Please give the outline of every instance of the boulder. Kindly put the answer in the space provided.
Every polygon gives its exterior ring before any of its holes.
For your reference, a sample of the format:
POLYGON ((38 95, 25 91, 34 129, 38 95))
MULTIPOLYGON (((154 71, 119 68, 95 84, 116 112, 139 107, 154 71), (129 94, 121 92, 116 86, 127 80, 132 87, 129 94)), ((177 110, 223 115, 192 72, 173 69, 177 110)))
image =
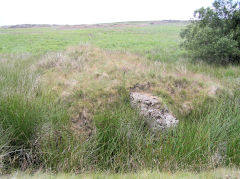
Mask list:
POLYGON ((163 104, 158 98, 158 97, 147 94, 145 93, 133 92, 130 94, 131 100, 131 105, 136 108, 140 109, 140 114, 146 117, 146 122, 150 128, 152 132, 164 131, 168 129, 177 125, 179 121, 168 111, 167 107, 163 105, 163 104))

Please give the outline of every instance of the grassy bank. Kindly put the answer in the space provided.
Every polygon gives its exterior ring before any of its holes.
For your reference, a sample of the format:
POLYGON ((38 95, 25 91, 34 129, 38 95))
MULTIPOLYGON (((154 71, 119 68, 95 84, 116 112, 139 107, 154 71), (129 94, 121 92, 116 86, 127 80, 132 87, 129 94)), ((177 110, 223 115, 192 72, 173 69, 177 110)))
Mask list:
POLYGON ((97 164, 97 168, 101 168, 104 170, 112 170, 116 172, 133 171, 141 170, 145 168, 163 170, 172 170, 174 171, 186 169, 200 170, 218 167, 219 166, 238 166, 239 160, 238 153, 240 149, 239 146, 240 139, 238 133, 240 126, 239 119, 240 115, 239 110, 240 105, 239 102, 239 90, 232 96, 222 94, 216 99, 206 99, 196 105, 192 112, 179 118, 181 122, 178 127, 156 137, 144 128, 143 120, 139 120, 138 114, 129 106, 129 102, 116 103, 116 106, 112 106, 95 117, 97 130, 96 137, 94 140, 92 148, 88 150, 94 158, 90 160, 97 164))
MULTIPOLYGON (((84 29, 54 29, 50 28, 18 29, 11 30, 7 29, 0 29, 0 120, 0 168, 2 173, 8 173, 18 169, 35 171, 40 169, 44 171, 59 172, 101 172, 120 173, 150 170, 168 171, 175 172, 179 170, 197 171, 213 169, 219 167, 239 167, 240 122, 240 104, 239 79, 240 71, 238 66, 229 66, 225 67, 211 65, 200 62, 193 62, 185 56, 185 52, 179 47, 180 39, 178 35, 184 24, 178 23, 139 27, 104 28, 84 29), (143 117, 139 115, 139 111, 131 107, 129 99, 129 92, 135 87, 138 91, 155 95, 165 104, 180 121, 179 125, 174 129, 162 134, 154 135, 145 126, 143 117)), ((153 173, 153 177, 166 174, 153 173)))

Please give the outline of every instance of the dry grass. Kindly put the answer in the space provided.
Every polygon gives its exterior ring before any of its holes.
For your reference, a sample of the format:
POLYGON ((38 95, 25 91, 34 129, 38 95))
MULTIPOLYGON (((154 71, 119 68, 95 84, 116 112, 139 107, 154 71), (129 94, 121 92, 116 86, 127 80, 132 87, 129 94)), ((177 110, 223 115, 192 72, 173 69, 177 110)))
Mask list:
POLYGON ((80 46, 70 47, 65 51, 56 53, 49 53, 41 57, 41 59, 35 67, 43 72, 42 81, 46 88, 51 88, 68 107, 72 118, 73 129, 79 133, 84 134, 88 136, 92 134, 94 128, 91 121, 96 110, 116 100, 118 88, 123 85, 128 89, 153 94, 159 97, 163 103, 167 104, 170 110, 176 115, 191 111, 194 102, 198 99, 209 95, 214 96, 218 88, 221 88, 220 81, 207 75, 194 73, 183 63, 172 64, 160 62, 152 61, 141 56, 127 52, 105 50, 86 44, 80 46))
POLYGON ((134 85, 138 84, 144 88, 136 88, 133 90, 138 90, 157 95, 160 97, 176 112, 190 109, 193 101, 197 98, 204 95, 214 95, 217 89, 222 87, 218 79, 202 74, 196 74, 189 70, 184 63, 170 66, 162 62, 154 62, 134 54, 126 52, 103 50, 99 48, 88 45, 83 45, 76 47, 69 47, 65 52, 52 53, 44 55, 36 67, 43 69, 44 73, 42 80, 62 97, 62 99, 69 103, 72 111, 76 114, 83 109, 89 113, 93 113, 96 108, 107 102, 113 101, 119 85, 124 84, 128 88, 134 87, 134 85), (144 84, 148 84, 146 88, 144 84))

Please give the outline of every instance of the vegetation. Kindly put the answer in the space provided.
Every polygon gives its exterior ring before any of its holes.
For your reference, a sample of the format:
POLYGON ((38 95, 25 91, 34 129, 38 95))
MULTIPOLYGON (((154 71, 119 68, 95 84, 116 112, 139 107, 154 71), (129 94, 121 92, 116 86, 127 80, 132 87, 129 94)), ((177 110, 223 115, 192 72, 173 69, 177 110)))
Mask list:
MULTIPOLYGON (((239 67, 231 65, 225 67, 212 65, 202 62, 193 63, 185 57, 186 52, 178 46, 182 42, 178 36, 179 32, 185 27, 185 23, 168 23, 157 25, 149 25, 139 28, 135 23, 134 27, 82 29, 54 29, 50 28, 16 29, 0 29, 1 49, 0 54, 0 169, 2 173, 10 173, 16 170, 28 170, 32 172, 39 170, 51 172, 71 172, 75 173, 94 172, 106 172, 110 173, 109 177, 143 177, 147 175, 155 177, 169 175, 156 172, 150 173, 143 173, 139 171, 163 171, 167 172, 211 170, 217 167, 239 167, 240 137, 238 132, 240 127, 240 116, 239 67), (153 134, 145 127, 144 120, 137 110, 131 107, 129 99, 129 91, 135 87, 142 86, 137 91, 154 94, 159 97, 180 121, 179 126, 162 134, 153 134), (114 173, 137 172, 141 174, 112 174, 114 173)), ((195 175, 199 177, 205 176, 214 177, 215 173, 204 173, 195 175)), ((185 175, 191 177, 191 173, 179 173, 175 177, 185 175)), ((89 177, 104 177, 101 173, 89 177)), ((40 179, 46 175, 39 174, 40 179)), ((27 177, 21 174, 16 177, 27 177)))
POLYGON ((240 2, 236 1, 228 0, 215 0, 213 4, 213 8, 202 8, 194 12, 196 20, 193 21, 186 29, 182 31, 181 35, 185 40, 183 44, 184 47, 191 52, 192 56, 196 59, 204 60, 210 62, 215 62, 224 64, 229 63, 239 63, 240 55, 240 6, 240 2))
POLYGON ((146 54, 157 60, 163 59, 168 60, 168 56, 170 56, 172 60, 176 60, 182 51, 178 46, 179 42, 180 42, 179 33, 185 23, 164 23, 160 25, 144 27, 139 28, 136 24, 130 25, 134 27, 123 26, 119 28, 91 28, 87 29, 49 28, 16 29, 0 29, 1 36, 0 37, 0 52, 5 54, 8 53, 22 53, 43 54, 47 52, 57 51, 66 49, 69 46, 79 45, 89 43, 105 49, 112 50, 128 51, 146 54), (159 55, 160 53, 164 55, 159 55), (163 37, 165 38, 158 38, 163 37))
POLYGON ((231 169, 216 169, 218 170, 211 171, 207 171, 198 173, 190 172, 179 172, 175 173, 165 172, 160 173, 156 171, 143 171, 138 173, 122 174, 99 173, 89 174, 73 175, 75 174, 59 174, 55 175, 51 174, 47 174, 37 173, 33 175, 19 172, 17 172, 11 175, 11 177, 13 177, 17 179, 26 179, 30 178, 43 179, 48 178, 55 179, 63 179, 68 178, 72 179, 85 178, 94 179, 92 178, 104 179, 108 178, 113 179, 143 179, 147 178, 152 179, 164 178, 162 179, 168 178, 175 179, 179 178, 190 179, 194 178, 199 179, 211 179, 227 177, 230 178, 236 178, 239 176, 239 172, 237 170, 231 169))

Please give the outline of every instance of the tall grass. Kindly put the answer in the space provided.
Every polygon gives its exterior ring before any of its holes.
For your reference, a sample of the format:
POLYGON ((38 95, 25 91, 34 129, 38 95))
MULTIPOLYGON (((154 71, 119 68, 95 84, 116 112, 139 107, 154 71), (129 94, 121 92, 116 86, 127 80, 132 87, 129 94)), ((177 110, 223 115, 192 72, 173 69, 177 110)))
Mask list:
MULTIPOLYGON (((183 169, 190 170, 197 170, 213 168, 221 166, 239 166, 240 160, 240 92, 237 88, 233 94, 223 93, 213 98, 196 99, 196 103, 191 113, 177 116, 180 121, 179 125, 165 133, 152 134, 145 125, 144 118, 140 115, 138 110, 132 108, 130 104, 129 93, 125 88, 120 88, 117 101, 101 107, 93 117, 96 130, 90 138, 85 140, 72 130, 67 107, 62 103, 60 98, 47 86, 43 86, 41 76, 45 69, 37 68, 36 62, 39 66, 49 65, 46 61, 39 65, 38 57, 27 54, 15 55, 0 55, 0 172, 9 171, 13 169, 40 169, 54 171, 78 172, 91 171, 129 172, 141 170, 179 170, 183 169)), ((187 70, 197 73, 208 74, 221 80, 235 84, 238 79, 239 69, 235 67, 222 68, 203 64, 191 64, 187 61, 181 62, 177 59, 185 53, 177 47, 176 39, 179 39, 176 34, 182 27, 165 27, 155 26, 149 34, 149 28, 139 29, 127 29, 134 33, 126 31, 120 32, 108 29, 106 33, 99 29, 79 31, 62 31, 55 35, 53 39, 45 43, 54 32, 44 31, 44 39, 42 33, 36 35, 37 41, 32 45, 34 35, 25 34, 23 35, 15 34, 18 38, 7 41, 10 35, 1 35, 1 39, 5 40, 2 45, 4 53, 27 52, 35 53, 63 49, 69 44, 78 44, 79 40, 89 41, 88 36, 89 32, 98 32, 91 42, 96 45, 114 50, 122 50, 128 48, 133 52, 143 51, 148 58, 166 63, 166 67, 175 70, 178 63, 185 65, 187 70), (66 42, 57 44, 65 38, 66 42), (174 31, 169 35, 169 29, 174 31), (140 32, 136 37, 135 31, 140 32), (18 44, 19 39, 23 44, 18 44)), ((76 67, 71 58, 67 58, 67 64, 76 67)), ((76 54, 77 60, 81 60, 83 53, 76 54)), ((86 83, 83 87, 91 88, 90 83, 86 83)), ((97 83, 93 80, 92 86, 96 87, 97 83)), ((62 66, 66 67, 66 58, 64 62, 62 66)), ((131 81, 130 74, 126 79, 131 81)), ((152 76, 159 74, 157 70, 152 76)), ((59 63, 59 57, 54 62, 59 63)), ((149 80, 141 77, 140 80, 149 80)), ((82 66, 77 70, 82 71, 82 66)), ((160 96, 167 98, 165 94, 160 96)), ((86 53, 90 56, 95 54, 86 53)), ((109 77, 115 79, 113 75, 109 77)), ((159 83, 158 78, 155 83, 159 83)), ((175 100, 170 100, 174 104, 175 100)))
POLYGON ((71 129, 67 108, 51 90, 46 87, 44 89, 39 79, 42 72, 34 68, 34 61, 31 56, 15 57, 11 57, 9 61, 2 62, 0 69, 1 74, 0 87, 0 162, 1 170, 9 171, 14 168, 29 169, 41 169, 56 171, 81 172, 91 170, 121 172, 128 172, 146 169, 169 170, 178 170, 183 169, 196 170, 213 168, 219 166, 239 166, 240 138, 239 132, 240 128, 240 92, 237 88, 233 94, 222 93, 213 98, 198 99, 191 113, 179 115, 180 122, 177 127, 164 133, 152 134, 145 125, 144 118, 140 115, 138 110, 132 108, 130 104, 129 93, 124 87, 120 88, 119 93, 119 98, 113 103, 102 106, 94 116, 95 132, 88 140, 84 140, 71 129))
POLYGON ((91 156, 90 163, 100 170, 110 170, 115 172, 134 171, 143 169, 174 170, 179 170, 183 169, 194 170, 208 169, 223 166, 239 166, 240 135, 239 136, 240 124, 240 94, 237 90, 233 95, 223 94, 219 95, 216 99, 207 98, 198 102, 193 110, 190 114, 179 116, 180 120, 179 126, 174 129, 162 134, 154 135, 149 132, 144 124, 144 119, 140 116, 136 110, 131 108, 129 100, 120 100, 115 104, 96 114, 95 118, 97 131, 95 136, 91 140, 91 145, 87 151, 88 156, 91 156))
POLYGON ((239 152, 239 146, 240 136, 238 132, 240 129, 240 114, 239 110, 240 104, 240 95, 238 90, 232 95, 222 94, 216 99, 206 99, 196 105, 193 111, 182 119, 179 126, 172 133, 172 135, 168 135, 164 143, 161 155, 164 155, 165 160, 171 161, 171 163, 181 168, 203 169, 210 168, 222 165, 239 165, 239 159, 236 154, 239 152))
POLYGON ((42 155, 41 150, 39 147, 42 135, 43 126, 47 125, 54 129, 58 129, 62 126, 69 126, 69 118, 66 110, 62 104, 58 102, 57 97, 47 89, 42 89, 39 80, 40 73, 33 67, 33 58, 30 56, 20 55, 22 56, 13 56, 7 57, 8 61, 2 61, 0 68, 1 75, 0 86, 0 142, 0 163, 2 163, 1 170, 7 170, 15 167, 24 169, 29 168, 39 167, 41 165, 40 156, 42 155))
MULTIPOLYGON (((87 153, 91 153, 90 158, 91 164, 97 168, 101 170, 112 170, 118 172, 124 172, 131 171, 134 169, 144 169, 146 161, 142 160, 147 157, 152 154, 149 150, 148 145, 151 145, 151 135, 149 131, 145 126, 143 117, 140 116, 137 110, 132 109, 130 105, 130 100, 127 91, 124 89, 120 89, 120 97, 118 101, 110 106, 107 106, 104 110, 98 111, 94 118, 96 129, 96 133, 90 141, 87 147, 87 153)), ((149 156, 149 161, 152 158, 149 156)))

